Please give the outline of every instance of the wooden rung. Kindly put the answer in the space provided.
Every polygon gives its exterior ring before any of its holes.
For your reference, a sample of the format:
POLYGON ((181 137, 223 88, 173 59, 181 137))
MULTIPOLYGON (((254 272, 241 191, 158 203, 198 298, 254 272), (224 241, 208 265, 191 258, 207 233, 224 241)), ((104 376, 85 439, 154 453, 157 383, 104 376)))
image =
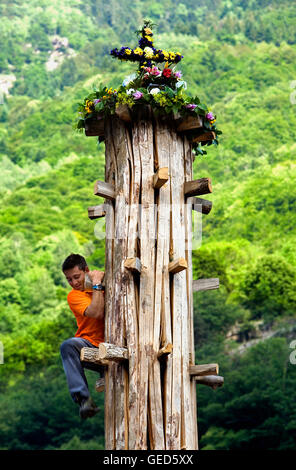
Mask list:
POLYGON ((190 181, 184 183, 184 192, 185 196, 195 196, 200 195, 207 194, 212 192, 212 188, 211 179, 209 178, 203 178, 199 179, 190 181))
POLYGON ((116 195, 115 192, 114 185, 99 180, 95 182, 94 191, 94 195, 100 196, 105 198, 108 199, 114 200, 116 195))
POLYGON ((94 118, 88 119, 85 122, 85 135, 88 136, 103 136, 104 134, 104 116, 102 115, 98 115, 94 118))
POLYGON ((168 268, 168 270, 171 274, 175 274, 187 268, 188 267, 187 262, 184 258, 180 258, 178 259, 173 261, 169 263, 168 268))
POLYGON ((199 128, 203 126, 202 118, 199 116, 187 116, 178 124, 177 129, 178 132, 194 129, 199 128))
POLYGON ((95 219, 103 217, 106 215, 105 207, 103 203, 102 205, 99 205, 88 207, 88 217, 91 219, 95 219))
POLYGON ((116 108, 115 113, 120 119, 126 122, 131 122, 132 120, 130 111, 129 107, 125 104, 124 105, 120 105, 116 108))
POLYGON ((130 271, 141 273, 141 262, 139 258, 137 257, 133 258, 127 258, 124 262, 124 267, 127 269, 132 270, 130 271))
POLYGON ((160 358, 164 357, 171 353, 173 349, 173 345, 171 343, 167 343, 166 345, 159 350, 157 357, 160 358))
POLYGON ((193 280, 192 286, 193 290, 193 292, 209 290, 216 289, 220 288, 219 287, 219 278, 210 278, 208 279, 203 279, 193 280))
POLYGON ((114 362, 120 362, 124 360, 128 359, 128 352, 127 348, 120 347, 116 345, 107 343, 100 343, 99 346, 99 355, 100 359, 116 361, 114 362))
POLYGON ((224 382, 224 378, 220 376, 214 375, 210 375, 206 376, 196 377, 195 380, 197 384, 201 384, 209 386, 214 389, 223 386, 224 382))
POLYGON ((191 141, 194 142, 205 142, 210 141, 216 138, 216 136, 215 132, 211 131, 208 131, 194 137, 193 137, 191 141))
POLYGON ((86 347, 81 349, 80 356, 80 360, 82 361, 91 362, 97 364, 101 366, 105 366, 109 365, 108 361, 101 359, 100 357, 98 348, 90 348, 86 347))
POLYGON ((197 376, 217 375, 218 375, 219 371, 219 365, 217 364, 202 364, 198 365, 193 365, 189 366, 189 370, 190 376, 194 377, 197 376))
POLYGON ((192 197, 192 210, 195 210, 202 213, 203 214, 207 214, 211 211, 212 207, 212 201, 200 198, 192 197))
POLYGON ((95 386, 95 390, 98 392, 104 392, 105 388, 105 379, 103 378, 99 378, 96 382, 95 386))
POLYGON ((158 189, 162 186, 167 182, 169 178, 168 171, 168 167, 162 167, 164 168, 159 168, 157 172, 155 174, 153 180, 153 185, 155 189, 158 189))

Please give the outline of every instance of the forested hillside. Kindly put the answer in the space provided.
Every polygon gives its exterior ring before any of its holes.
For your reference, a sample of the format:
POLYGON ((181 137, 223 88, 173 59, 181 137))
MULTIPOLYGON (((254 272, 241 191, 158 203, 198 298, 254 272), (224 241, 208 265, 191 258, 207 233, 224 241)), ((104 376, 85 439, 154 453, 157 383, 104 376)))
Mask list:
POLYGON ((217 114, 217 122, 223 133, 218 147, 208 147, 207 155, 195 157, 195 177, 212 177, 213 193, 207 198, 213 201, 213 210, 202 219, 203 237, 201 248, 193 252, 195 278, 220 277, 220 290, 195 293, 195 318, 196 362, 218 362, 225 381, 224 387, 215 391, 199 385, 197 391, 200 448, 205 449, 295 449, 296 423, 296 365, 290 362, 290 342, 296 338, 296 245, 295 241, 296 203, 294 184, 296 173, 296 106, 293 93, 296 77, 296 6, 288 0, 212 0, 154 1, 139 0, 131 5, 127 0, 89 0, 1 1, 0 100, 0 251, 0 339, 4 346, 4 364, 0 364, 0 449, 99 449, 104 447, 103 397, 94 392, 95 374, 89 373, 91 393, 103 412, 95 418, 81 424, 76 406, 70 400, 59 354, 59 343, 76 332, 76 325, 66 301, 68 289, 60 266, 70 251, 85 255, 91 268, 104 268, 104 242, 96 236, 96 221, 88 220, 86 208, 101 201, 93 193, 94 180, 104 178, 104 144, 74 130, 78 103, 97 85, 118 86, 136 67, 111 59, 111 48, 136 44, 135 32, 146 17, 155 22, 156 40, 159 46, 180 50, 185 57, 179 66, 192 96, 197 95, 217 114))

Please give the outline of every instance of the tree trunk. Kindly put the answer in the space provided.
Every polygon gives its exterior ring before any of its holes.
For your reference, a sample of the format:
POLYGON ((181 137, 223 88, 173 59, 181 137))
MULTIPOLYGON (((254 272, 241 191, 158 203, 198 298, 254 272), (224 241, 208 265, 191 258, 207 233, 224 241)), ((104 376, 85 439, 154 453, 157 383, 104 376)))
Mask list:
POLYGON ((192 152, 187 138, 174 130, 166 121, 152 115, 149 107, 141 108, 130 124, 115 115, 105 121, 105 135, 106 155, 105 182, 110 184, 102 189, 114 189, 114 193, 107 192, 104 207, 106 222, 105 297, 105 342, 127 350, 127 360, 119 362, 111 361, 105 373, 105 449, 197 449, 197 429, 195 380, 190 380, 190 366, 194 365, 194 360, 191 239, 191 220, 192 202, 184 193, 185 183, 192 181, 192 152))

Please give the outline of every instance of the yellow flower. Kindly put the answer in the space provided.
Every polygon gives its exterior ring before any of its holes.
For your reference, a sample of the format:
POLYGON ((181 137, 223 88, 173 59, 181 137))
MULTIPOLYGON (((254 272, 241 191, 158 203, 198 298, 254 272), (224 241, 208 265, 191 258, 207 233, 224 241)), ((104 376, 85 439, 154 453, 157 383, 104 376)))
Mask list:
POLYGON ((144 28, 144 30, 145 34, 150 35, 152 35, 152 30, 149 28, 148 27, 144 28))
POLYGON ((134 51, 135 54, 142 56, 143 54, 143 50, 139 47, 137 47, 134 51))
POLYGON ((163 50, 162 52, 164 56, 164 57, 167 61, 169 58, 169 53, 167 51, 163 50))
POLYGON ((110 95, 113 94, 112 87, 108 90, 108 94, 110 95))
POLYGON ((92 111, 91 107, 92 107, 94 103, 92 101, 88 100, 86 100, 85 107, 85 109, 87 113, 91 113, 92 111))
POLYGON ((176 56, 177 55, 173 52, 170 52, 170 60, 174 60, 176 56))
POLYGON ((132 51, 129 49, 125 49, 125 53, 128 55, 130 55, 132 51))

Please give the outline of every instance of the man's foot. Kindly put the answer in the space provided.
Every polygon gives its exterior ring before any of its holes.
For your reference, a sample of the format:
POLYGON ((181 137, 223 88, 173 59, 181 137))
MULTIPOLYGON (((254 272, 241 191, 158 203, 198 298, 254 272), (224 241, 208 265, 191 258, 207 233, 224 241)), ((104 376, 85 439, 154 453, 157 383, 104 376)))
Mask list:
POLYGON ((81 403, 80 404, 80 409, 79 414, 81 418, 82 419, 86 419, 92 417, 100 411, 99 409, 93 401, 91 397, 86 398, 88 399, 82 399, 81 403))

